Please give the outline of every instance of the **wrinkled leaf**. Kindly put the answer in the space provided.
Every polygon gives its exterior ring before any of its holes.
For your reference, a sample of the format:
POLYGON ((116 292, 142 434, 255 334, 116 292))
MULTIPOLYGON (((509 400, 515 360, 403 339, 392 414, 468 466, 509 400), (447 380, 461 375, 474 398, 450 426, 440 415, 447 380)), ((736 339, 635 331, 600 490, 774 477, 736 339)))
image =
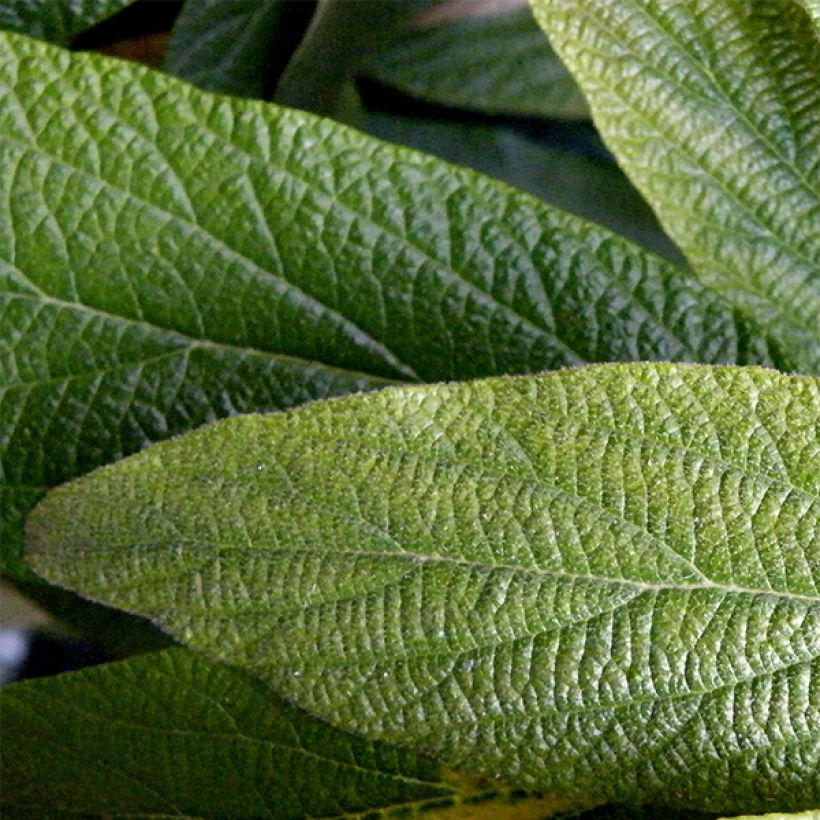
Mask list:
POLYGON ((311 2, 287 2, 283 0, 188 0, 175 23, 168 45, 166 68, 170 73, 209 91, 259 98, 268 97, 297 44, 313 10, 311 2))
POLYGON ((527 7, 513 13, 474 17, 425 28, 408 29, 364 66, 363 74, 412 96, 452 107, 497 114, 512 114, 577 119, 589 116, 585 100, 571 77, 549 46, 527 7))
POLYGON ((791 344, 804 347, 816 373, 820 359, 820 44, 808 18, 789 0, 694 0, 672 3, 667 0, 532 0, 536 13, 560 56, 573 72, 590 103, 596 124, 629 175, 658 213, 665 228, 689 258, 699 275, 745 312, 772 327, 791 344))
POLYGON ((173 649, 57 677, 24 682, 1 691, 3 752, 0 803, 5 817, 64 817, 80 815, 109 818, 182 815, 194 818, 256 817, 287 818, 349 816, 375 810, 377 818, 400 806, 443 817, 468 818, 471 804, 500 812, 511 810, 521 820, 551 815, 561 804, 535 795, 515 793, 491 783, 447 772, 429 758, 347 735, 286 704, 267 688, 238 671, 213 664, 187 650, 173 649))
POLYGON ((76 55, 8 33, 0 37, 0 503, 4 568, 22 575, 20 521, 47 488, 166 437, 237 412, 288 408, 308 400, 380 387, 392 380, 441 380, 560 367, 588 360, 658 359, 770 363, 785 369, 800 367, 802 351, 783 352, 689 276, 609 233, 478 175, 383 143, 317 117, 256 102, 212 96, 158 72, 92 55, 76 55))
POLYGON ((41 39, 57 43, 66 44, 76 35, 90 28, 134 2, 136 0, 1 0, 0 5, 0 28, 18 32, 41 39))
POLYGON ((491 774, 559 796, 637 803, 647 801, 725 812, 807 809, 820 803, 820 538, 820 380, 758 369, 663 365, 617 365, 572 369, 539 376, 398 389, 310 405, 288 413, 231 419, 167 442, 52 491, 29 518, 29 561, 42 576, 91 598, 148 616, 189 645, 253 672, 303 707, 347 729, 436 753, 450 766, 491 774))

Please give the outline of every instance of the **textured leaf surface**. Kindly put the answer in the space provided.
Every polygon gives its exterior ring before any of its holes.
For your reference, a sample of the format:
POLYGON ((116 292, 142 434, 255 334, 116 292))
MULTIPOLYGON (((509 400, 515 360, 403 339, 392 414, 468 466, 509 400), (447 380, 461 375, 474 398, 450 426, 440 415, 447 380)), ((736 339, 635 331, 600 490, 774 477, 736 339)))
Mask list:
POLYGON ((546 42, 529 9, 525 8, 515 13, 476 17, 420 29, 410 29, 364 66, 363 74, 413 96, 453 107, 496 114, 503 113, 576 119, 588 117, 586 102, 574 81, 546 42))
POLYGON ((769 363, 790 370, 800 359, 769 348, 763 335, 693 280, 625 241, 485 178, 417 153, 396 148, 316 117, 255 102, 212 96, 157 72, 91 55, 76 55, 9 33, 0 38, 0 322, 0 535, 6 566, 20 572, 21 520, 46 488, 168 436, 236 412, 287 408, 308 400, 382 386, 389 380, 440 380, 559 367, 587 360, 661 359, 769 363))
POLYGON ((621 364, 445 386, 411 387, 315 404, 288 413, 228 420, 158 446, 53 491, 29 518, 30 562, 43 576, 92 598, 151 617, 186 643, 256 673, 302 706, 347 728, 435 752, 446 761, 559 795, 630 802, 655 801, 723 812, 806 809, 820 802, 820 592, 820 387, 817 380, 757 369, 621 364))
POLYGON ((743 817, 733 818, 730 820, 820 820, 820 810, 809 810, 811 811, 796 813, 768 813, 764 815, 748 815, 743 817))
POLYGON ((191 0, 184 5, 175 23, 168 45, 166 69, 171 73, 209 91, 259 98, 267 97, 297 44, 313 8, 310 2, 287 3, 282 0, 191 0))
POLYGON ((0 28, 15 31, 52 42, 66 44, 73 36, 82 32, 114 14, 134 2, 134 0, 1 0, 0 5, 0 28))
POLYGON ((808 12, 812 20, 820 33, 820 0, 798 0, 808 12))
POLYGON ((816 374, 820 360, 820 79, 820 45, 809 19, 789 0, 691 0, 684 2, 654 0, 532 0, 537 14, 557 51, 575 75, 590 102, 595 121, 628 173, 657 211, 666 229, 687 255, 701 277, 725 294, 747 313, 777 327, 782 335, 808 350, 816 374))
POLYGON ((240 672, 214 664, 186 650, 173 649, 57 677, 24 682, 2 690, 2 790, 0 802, 5 817, 120 817, 181 816, 200 818, 251 817, 285 818, 355 816, 372 810, 374 819, 400 808, 440 817, 467 818, 473 805, 522 820, 550 815, 561 803, 498 788, 496 784, 444 772, 434 760, 347 735, 286 704, 263 685, 240 672))

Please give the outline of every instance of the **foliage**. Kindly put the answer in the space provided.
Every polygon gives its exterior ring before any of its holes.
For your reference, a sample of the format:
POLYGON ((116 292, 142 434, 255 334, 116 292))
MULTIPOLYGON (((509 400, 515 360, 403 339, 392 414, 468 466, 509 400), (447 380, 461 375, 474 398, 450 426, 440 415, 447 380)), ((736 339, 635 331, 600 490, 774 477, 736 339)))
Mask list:
POLYGON ((664 818, 813 810, 820 805, 819 689, 820 445, 820 10, 814 0, 590 0, 532 0, 554 54, 524 8, 487 16, 487 2, 320 2, 187 0, 171 36, 166 68, 206 90, 156 71, 35 41, 19 33, 63 44, 128 2, 3 0, 0 12, 0 124, 0 546, 4 573, 66 621, 95 632, 122 662, 12 686, 3 692, 3 816, 354 816, 664 818), (390 144, 309 112, 329 113, 394 141, 428 148, 444 159, 390 144), (411 106, 390 87, 431 105, 399 117, 378 105, 411 106), (637 192, 619 171, 585 118, 588 110, 637 192), (652 219, 650 205, 686 260, 652 219))

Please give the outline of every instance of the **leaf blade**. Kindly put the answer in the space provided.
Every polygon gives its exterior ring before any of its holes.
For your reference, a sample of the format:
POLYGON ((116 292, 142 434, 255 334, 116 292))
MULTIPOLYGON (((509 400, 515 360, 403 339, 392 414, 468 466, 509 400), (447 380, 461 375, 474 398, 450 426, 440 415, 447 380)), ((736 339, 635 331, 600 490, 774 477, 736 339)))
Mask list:
POLYGON ((45 578, 154 619, 186 643, 256 674, 312 712, 363 734, 433 750, 447 762, 570 798, 667 804, 718 812, 808 808, 818 800, 817 676, 820 653, 818 505, 820 391, 817 380, 753 369, 624 364, 457 385, 406 388, 317 404, 280 416, 237 418, 165 444, 52 492, 30 518, 30 562, 45 578))
MULTIPOLYGON (((245 674, 216 665, 186 650, 172 649, 56 677, 25 682, 2 690, 4 756, 2 805, 9 816, 83 816, 129 817, 167 815, 208 818, 235 816, 290 818, 363 815, 367 812, 385 813, 398 807, 438 809, 457 819, 463 799, 480 796, 500 810, 512 803, 508 789, 446 772, 431 759, 346 735, 292 707, 245 674)), ((563 805, 535 796, 526 796, 520 805, 529 808, 521 817, 545 816, 563 805)))
POLYGON ((41 39, 61 44, 67 44, 73 36, 86 30, 130 5, 135 0, 5 0, 0 7, 0 28, 18 32, 41 39))
POLYGON ((174 25, 168 45, 165 67, 169 72, 208 91, 258 98, 268 98, 295 47, 312 11, 311 3, 288 3, 281 0, 265 0, 261 3, 250 0, 199 0, 185 3, 174 25))
POLYGON ((621 0, 617 3, 533 2, 536 15, 589 98, 597 125, 636 185, 655 208, 665 228, 689 258, 698 275, 742 309, 795 341, 817 350, 816 330, 820 316, 820 167, 816 160, 820 143, 816 114, 820 107, 820 47, 806 17, 796 13, 788 0, 772 3, 718 2, 704 0, 672 6, 653 0, 621 0))
POLYGON ((480 16, 406 32, 365 65, 362 74, 414 97, 453 107, 495 114, 583 119, 589 115, 586 102, 569 74, 545 41, 527 7, 513 12, 480 16))
POLYGON ((785 369, 811 368, 801 350, 787 351, 688 276, 623 240, 476 174, 371 139, 304 113, 210 95, 157 72, 93 55, 70 54, 10 33, 0 38, 0 158, 0 227, 0 391, 4 569, 23 576, 21 522, 29 506, 47 488, 156 441, 233 413, 283 409, 309 400, 384 386, 391 381, 452 379, 565 366, 586 359, 685 359, 772 364, 785 369))

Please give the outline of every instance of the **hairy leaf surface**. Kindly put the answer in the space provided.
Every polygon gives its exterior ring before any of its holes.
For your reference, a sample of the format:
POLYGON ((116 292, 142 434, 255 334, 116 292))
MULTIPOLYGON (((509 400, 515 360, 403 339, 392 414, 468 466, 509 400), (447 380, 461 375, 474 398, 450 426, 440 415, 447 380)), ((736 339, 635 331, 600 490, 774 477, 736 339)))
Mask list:
POLYGON ((527 7, 513 13, 471 17, 464 20, 408 30, 364 66, 363 74, 415 97, 453 107, 495 114, 510 114, 578 119, 588 117, 586 102, 574 81, 547 43, 527 7))
POLYGON ((227 420, 150 449, 51 492, 29 519, 30 562, 47 579, 109 604, 149 616, 180 639, 216 658, 247 668, 307 709, 343 727, 437 753, 450 766, 470 768, 557 795, 597 800, 650 801, 721 812, 807 809, 820 802, 820 592, 820 382, 759 369, 617 364, 452 385, 402 388, 315 404, 287 413, 227 420))
POLYGON ((238 671, 216 665, 187 650, 173 649, 57 677, 27 681, 2 690, 2 788, 0 803, 6 817, 52 817, 89 816, 121 819, 151 816, 288 818, 353 816, 386 817, 399 808, 453 820, 470 817, 470 808, 480 807, 489 818, 492 810, 522 820, 547 816, 567 805, 531 794, 513 793, 492 783, 447 772, 429 758, 345 734, 285 703, 265 686, 238 671))
POLYGON ((14 31, 56 43, 67 44, 73 36, 82 32, 114 14, 134 2, 134 0, 3 0, 0 4, 0 28, 14 31))
POLYGON ((816 374, 820 358, 820 43, 809 19, 790 0, 532 0, 536 13, 562 59, 573 71, 590 103, 595 121, 629 175, 657 211, 665 228, 686 254, 699 275, 749 315, 755 316, 807 351, 816 374))
POLYGON ((158 72, 92 55, 75 55, 17 35, 0 34, 0 532, 6 568, 20 572, 21 519, 47 488, 158 440, 233 413, 286 408, 313 399, 370 389, 397 380, 443 380, 559 367, 591 360, 681 360, 770 363, 784 369, 799 368, 802 354, 770 347, 763 333, 686 275, 614 235, 477 174, 389 145, 305 113, 204 93, 158 72))

